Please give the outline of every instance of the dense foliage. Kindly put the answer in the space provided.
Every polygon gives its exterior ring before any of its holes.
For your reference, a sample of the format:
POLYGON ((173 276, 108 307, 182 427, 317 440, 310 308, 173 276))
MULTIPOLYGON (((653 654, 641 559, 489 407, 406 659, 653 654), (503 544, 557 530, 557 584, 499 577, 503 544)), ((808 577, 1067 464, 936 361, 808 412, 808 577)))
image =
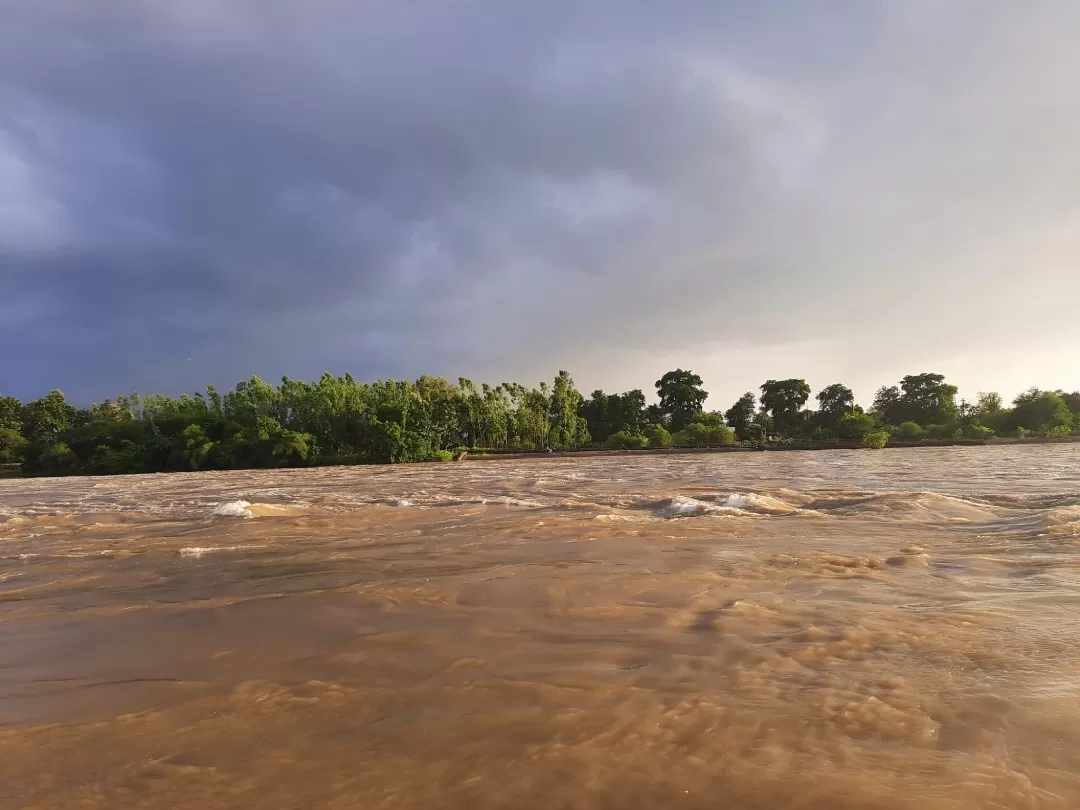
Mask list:
POLYGON ((276 387, 253 376, 222 396, 212 386, 192 396, 125 396, 77 410, 59 390, 25 404, 10 396, 0 396, 0 463, 32 475, 136 473, 343 463, 388 463, 452 459, 463 450, 477 452, 565 450, 592 447, 635 449, 666 447, 718 447, 740 442, 881 447, 887 444, 1040 436, 1080 435, 1080 393, 1031 389, 1019 395, 1009 409, 996 393, 980 393, 975 404, 957 400, 957 389, 938 374, 917 374, 878 390, 868 412, 858 405, 850 388, 836 382, 816 393, 817 410, 806 409, 812 392, 805 379, 767 380, 756 393, 748 391, 724 412, 702 410, 708 395, 699 375, 677 368, 654 383, 658 404, 649 405, 641 388, 614 395, 596 390, 585 400, 566 371, 532 389, 511 382, 493 386, 426 376, 414 381, 359 382, 348 374, 307 383, 284 378, 276 387))

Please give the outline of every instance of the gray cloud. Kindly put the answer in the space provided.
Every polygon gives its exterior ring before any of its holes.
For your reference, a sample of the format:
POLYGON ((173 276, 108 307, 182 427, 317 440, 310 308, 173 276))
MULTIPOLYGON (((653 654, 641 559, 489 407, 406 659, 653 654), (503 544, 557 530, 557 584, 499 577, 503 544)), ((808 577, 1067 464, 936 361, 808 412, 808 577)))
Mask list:
POLYGON ((336 0, 10 2, 0 25, 0 340, 11 349, 0 364, 0 389, 29 397, 58 384, 82 399, 130 389, 177 391, 254 374, 311 377, 328 368, 364 377, 426 373, 527 379, 569 367, 585 388, 646 386, 672 363, 700 370, 719 404, 770 376, 809 375, 814 386, 845 378, 865 397, 900 373, 938 368, 967 386, 1080 385, 1074 357, 1080 329, 1070 311, 1080 286, 1070 262, 1080 244, 1077 200, 1080 118, 1072 85, 1080 63, 1071 40, 1080 10, 1068 3, 763 4, 606 2, 347 3, 336 0))

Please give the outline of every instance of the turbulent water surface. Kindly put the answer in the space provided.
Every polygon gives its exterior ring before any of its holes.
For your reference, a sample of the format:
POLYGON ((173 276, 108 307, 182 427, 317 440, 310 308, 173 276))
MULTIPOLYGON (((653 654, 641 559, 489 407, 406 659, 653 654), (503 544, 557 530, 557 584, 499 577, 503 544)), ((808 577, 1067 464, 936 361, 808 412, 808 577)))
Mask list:
POLYGON ((1080 444, 1056 446, 635 457, 0 482, 0 808, 916 808, 1080 808, 1080 444))

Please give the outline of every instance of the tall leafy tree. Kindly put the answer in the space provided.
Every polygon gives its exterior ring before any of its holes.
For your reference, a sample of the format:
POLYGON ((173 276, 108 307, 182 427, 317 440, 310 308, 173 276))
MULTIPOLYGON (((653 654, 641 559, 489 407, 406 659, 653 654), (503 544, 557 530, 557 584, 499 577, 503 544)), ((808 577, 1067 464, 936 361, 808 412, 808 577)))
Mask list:
POLYGON ((609 434, 607 427, 607 408, 608 396, 602 389, 595 389, 588 398, 584 399, 579 410, 579 415, 586 420, 590 433, 591 441, 596 442, 603 442, 609 434))
POLYGON ((1058 393, 1061 395, 1067 406, 1075 417, 1080 417, 1080 391, 1076 391, 1069 393, 1059 391, 1058 393))
POLYGON ((877 416, 879 420, 886 424, 898 425, 908 420, 903 415, 901 402, 902 396, 899 386, 886 386, 877 390, 870 412, 877 416))
POLYGON ((727 422, 740 440, 749 440, 761 434, 755 429, 754 422, 756 411, 756 398, 753 392, 747 392, 742 396, 723 414, 727 422))
POLYGON ((423 407, 425 427, 436 449, 448 449, 457 447, 462 444, 462 433, 460 421, 461 409, 461 392, 458 387, 441 377, 423 376, 417 380, 415 387, 423 407))
POLYGON ((594 442, 603 442, 608 436, 621 432, 635 436, 640 435, 648 423, 646 414, 647 408, 644 394, 639 388, 619 394, 606 394, 601 390, 593 391, 589 398, 583 401, 578 414, 586 420, 591 437, 594 442))
POLYGON ((655 384, 660 401, 659 406, 670 429, 674 431, 682 430, 701 411, 709 394, 702 388, 703 382, 700 376, 688 370, 677 369, 664 374, 655 384))
POLYGON ((22 404, 17 398, 10 396, 0 396, 0 428, 17 432, 21 432, 22 428, 22 404))
POLYGON ((610 405, 611 418, 616 431, 625 430, 635 434, 642 432, 647 425, 646 412, 647 407, 645 395, 641 389, 634 389, 613 396, 610 405))
POLYGON ((1003 410, 1003 405, 1001 397, 997 392, 978 392, 977 399, 976 410, 981 415, 991 415, 999 412, 1003 410))
POLYGON ((812 389, 804 379, 791 378, 783 380, 768 380, 761 387, 761 406, 771 414, 775 429, 780 433, 790 435, 801 423, 803 407, 809 398, 812 389))
POLYGON ((576 448, 589 443, 590 439, 587 421, 577 414, 583 398, 574 386, 573 380, 567 372, 560 370, 554 380, 551 391, 549 443, 552 448, 560 450, 576 448))
POLYGON ((1032 388, 1016 397, 1009 421, 1013 428, 1023 428, 1040 435, 1066 434, 1072 429, 1072 414, 1062 396, 1055 392, 1032 388))
POLYGON ((1009 411, 1003 405, 1001 396, 995 392, 978 392, 977 400, 972 412, 972 421, 995 432, 1003 431, 1009 416, 1009 411))
POLYGON ((7 428, 0 427, 0 464, 21 464, 25 458, 25 453, 28 443, 26 439, 17 431, 7 428))
POLYGON ((224 397, 223 406, 225 415, 240 425, 253 427, 258 424, 260 417, 270 417, 277 414, 278 392, 273 386, 266 383, 255 375, 248 380, 238 383, 234 390, 224 397))
POLYGON ((958 407, 956 402, 957 386, 946 383, 943 375, 931 373, 905 376, 901 381, 900 386, 902 393, 900 404, 905 421, 913 421, 923 426, 931 424, 946 424, 956 419, 958 415, 958 407))
POLYGON ((864 435, 875 430, 877 426, 876 420, 871 415, 852 411, 842 415, 836 426, 836 433, 839 438, 849 441, 861 441, 864 435))
POLYGON ((46 397, 28 402, 22 412, 22 429, 24 437, 29 441, 47 444, 54 444, 63 432, 73 427, 76 413, 76 408, 68 403, 62 391, 53 390, 46 397))
POLYGON ((821 390, 816 396, 819 407, 819 413, 827 423, 834 424, 847 414, 855 411, 854 393, 848 386, 838 383, 834 383, 821 390))

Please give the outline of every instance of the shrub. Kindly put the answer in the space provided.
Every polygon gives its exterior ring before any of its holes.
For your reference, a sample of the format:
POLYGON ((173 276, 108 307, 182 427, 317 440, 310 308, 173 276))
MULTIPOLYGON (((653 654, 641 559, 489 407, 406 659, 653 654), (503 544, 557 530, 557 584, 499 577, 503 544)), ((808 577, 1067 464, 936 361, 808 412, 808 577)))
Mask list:
POLYGON ((861 442, 863 447, 874 449, 880 449, 885 446, 889 438, 889 434, 883 430, 877 430, 875 431, 869 431, 862 436, 861 442))
POLYGON ((734 433, 725 425, 708 426, 697 422, 693 422, 673 437, 676 444, 688 447, 700 447, 722 445, 730 445, 734 443, 734 433))
POLYGON ((876 420, 871 416, 864 413, 855 412, 844 415, 837 425, 836 432, 839 438, 853 441, 859 439, 867 433, 876 430, 876 420))
POLYGON ((926 437, 935 440, 949 440, 963 438, 963 428, 954 424, 936 424, 927 426, 925 431, 926 437))
POLYGON ((648 440, 642 435, 625 430, 622 430, 609 436, 605 442, 605 446, 609 449, 619 449, 628 450, 645 448, 648 444, 648 440))
POLYGON ((904 440, 915 440, 922 436, 924 430, 915 421, 906 421, 898 426, 895 435, 904 440))
POLYGON ((652 424, 646 428, 644 434, 650 448, 670 447, 673 441, 672 435, 663 425, 657 424, 652 424))
POLYGON ((28 443, 18 432, 8 429, 0 428, 0 464, 17 464, 23 462, 28 443))
POLYGON ((435 450, 430 460, 438 462, 450 462, 454 460, 456 456, 451 450, 435 450))
POLYGON ((76 472, 80 462, 77 457, 66 443, 58 443, 50 446, 35 444, 29 445, 24 468, 26 472, 36 475, 55 476, 69 474, 76 472))

